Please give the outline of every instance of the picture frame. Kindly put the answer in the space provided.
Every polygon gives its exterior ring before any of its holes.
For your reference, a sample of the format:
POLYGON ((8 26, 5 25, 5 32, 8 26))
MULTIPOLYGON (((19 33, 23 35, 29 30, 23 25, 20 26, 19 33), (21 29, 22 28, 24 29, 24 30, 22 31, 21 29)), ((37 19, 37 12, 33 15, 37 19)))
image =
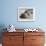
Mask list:
POLYGON ((19 21, 35 21, 35 8, 31 7, 18 7, 18 18, 17 16, 18 20, 19 21))

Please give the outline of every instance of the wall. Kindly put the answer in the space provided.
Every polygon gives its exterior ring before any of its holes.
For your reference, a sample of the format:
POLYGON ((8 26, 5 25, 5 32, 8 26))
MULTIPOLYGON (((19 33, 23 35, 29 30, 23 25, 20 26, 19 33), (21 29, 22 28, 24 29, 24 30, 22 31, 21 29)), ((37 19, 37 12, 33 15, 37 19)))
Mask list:
MULTIPOLYGON (((7 27, 9 24, 13 24, 16 28, 24 29, 22 28, 30 28, 28 27, 32 28, 41 27, 43 28, 46 29, 46 0, 0 0, 0 32, 2 28, 7 27), (18 22, 17 19, 17 8, 19 7, 23 7, 21 6, 26 7, 34 7, 36 11, 36 20, 33 22, 18 22)), ((44 32, 45 31, 46 31, 45 29, 44 32)))
POLYGON ((17 28, 23 28, 21 29, 25 28, 27 28, 31 27, 29 28, 34 27, 39 27, 39 25, 42 27, 46 28, 46 20, 45 22, 46 18, 46 7, 45 3, 46 5, 46 0, 0 0, 0 2, 1 6, 0 4, 1 9, 0 10, 1 10, 0 19, 0 26, 1 24, 6 26, 10 24, 12 24, 17 28), (36 20, 33 22, 18 22, 17 19, 17 8, 19 7, 23 7, 21 6, 26 7, 34 7, 36 12, 36 20))

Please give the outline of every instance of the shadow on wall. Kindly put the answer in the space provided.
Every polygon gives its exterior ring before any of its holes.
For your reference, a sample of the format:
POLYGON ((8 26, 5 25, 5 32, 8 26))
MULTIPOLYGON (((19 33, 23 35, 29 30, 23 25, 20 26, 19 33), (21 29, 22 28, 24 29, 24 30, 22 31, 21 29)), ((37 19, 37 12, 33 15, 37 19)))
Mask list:
POLYGON ((2 30, 7 27, 3 24, 0 24, 0 43, 2 43, 2 36, 4 35, 1 33, 6 31, 7 30, 2 30))

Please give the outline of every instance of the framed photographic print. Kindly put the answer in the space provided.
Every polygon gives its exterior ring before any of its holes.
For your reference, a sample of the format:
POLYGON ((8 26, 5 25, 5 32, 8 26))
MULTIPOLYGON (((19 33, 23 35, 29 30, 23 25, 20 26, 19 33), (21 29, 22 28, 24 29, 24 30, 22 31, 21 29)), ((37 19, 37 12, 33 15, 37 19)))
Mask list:
POLYGON ((35 8, 27 7, 19 7, 18 10, 18 21, 35 21, 35 8))

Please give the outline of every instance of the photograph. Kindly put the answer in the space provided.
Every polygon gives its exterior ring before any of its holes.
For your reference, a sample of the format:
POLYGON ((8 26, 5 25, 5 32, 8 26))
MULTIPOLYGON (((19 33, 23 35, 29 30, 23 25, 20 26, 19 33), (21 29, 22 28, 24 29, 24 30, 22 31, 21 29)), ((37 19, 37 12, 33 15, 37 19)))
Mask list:
POLYGON ((27 7, 19 7, 18 10, 18 21, 35 21, 35 8, 27 7))

